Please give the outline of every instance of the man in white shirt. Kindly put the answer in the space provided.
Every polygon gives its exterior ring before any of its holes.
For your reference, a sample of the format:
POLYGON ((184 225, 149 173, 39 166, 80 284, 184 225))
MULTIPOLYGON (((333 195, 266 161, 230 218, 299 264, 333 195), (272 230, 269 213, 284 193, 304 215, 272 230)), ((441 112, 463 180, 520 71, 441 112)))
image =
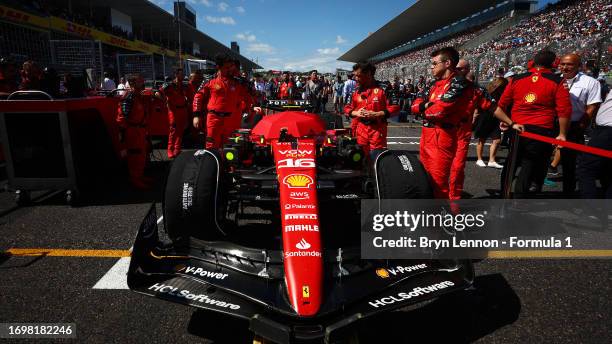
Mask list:
POLYGON ((104 79, 101 85, 101 89, 107 91, 111 91, 115 89, 116 89, 116 85, 114 81, 110 78, 110 74, 107 72, 105 72, 104 75, 104 79))
MULTIPOLYGON (((564 81, 569 91, 572 105, 571 123, 567 133, 567 141, 584 144, 584 130, 590 125, 591 121, 594 116, 601 101, 601 93, 599 81, 579 71, 581 67, 581 59, 579 55, 575 54, 569 54, 562 57, 560 61, 559 68, 563 74, 564 81)), ((561 162, 563 169, 563 192, 566 197, 572 196, 575 191, 576 183, 576 162, 577 152, 569 149, 561 149, 561 162)))
POLYGON ((348 80, 344 82, 343 91, 344 104, 349 104, 351 100, 351 97, 356 88, 356 82, 357 81, 353 80, 353 76, 352 74, 348 76, 348 80))
MULTIPOLYGON (((578 162, 577 173, 579 182, 579 186, 582 198, 587 199, 593 199, 600 198, 596 185, 596 180, 600 178, 604 191, 604 198, 608 199, 612 199, 612 159, 590 154, 582 154, 578 158, 578 162)), ((601 106, 595 118, 596 125, 591 134, 588 146, 608 150, 612 150, 612 92, 610 92, 605 101, 601 106)))

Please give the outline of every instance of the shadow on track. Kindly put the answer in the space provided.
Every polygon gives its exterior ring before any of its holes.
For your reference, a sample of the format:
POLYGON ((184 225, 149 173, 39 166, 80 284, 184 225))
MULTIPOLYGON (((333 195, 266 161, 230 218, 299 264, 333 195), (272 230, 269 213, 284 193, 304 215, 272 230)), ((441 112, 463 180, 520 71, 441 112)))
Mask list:
MULTIPOLYGON (((468 343, 473 342, 517 320, 521 309, 520 299, 500 273, 476 277, 474 284, 474 289, 455 293, 437 299, 416 310, 390 312, 365 320, 358 325, 360 343, 468 343)), ((198 310, 193 313, 188 326, 189 333, 209 340, 215 343, 250 343, 252 335, 248 330, 248 321, 206 311, 198 310)))

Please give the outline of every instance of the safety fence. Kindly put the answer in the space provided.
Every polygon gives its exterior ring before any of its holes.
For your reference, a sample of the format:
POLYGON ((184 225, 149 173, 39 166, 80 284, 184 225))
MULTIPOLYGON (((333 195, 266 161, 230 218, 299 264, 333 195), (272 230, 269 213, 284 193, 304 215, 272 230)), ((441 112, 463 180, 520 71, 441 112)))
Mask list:
POLYGON ((50 40, 50 48, 52 61, 52 65, 59 74, 86 75, 92 86, 102 84, 104 70, 103 61, 102 45, 100 41, 82 40, 50 40))

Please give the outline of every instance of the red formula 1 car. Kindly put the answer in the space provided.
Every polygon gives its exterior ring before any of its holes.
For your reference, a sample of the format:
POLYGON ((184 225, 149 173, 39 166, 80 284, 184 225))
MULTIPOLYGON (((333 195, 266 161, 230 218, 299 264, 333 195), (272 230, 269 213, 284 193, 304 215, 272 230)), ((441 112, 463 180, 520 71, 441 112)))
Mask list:
POLYGON ((282 343, 309 341, 335 342, 345 337, 361 319, 380 313, 418 303, 471 285, 473 278, 472 263, 459 261, 409 260, 361 260, 360 255, 360 199, 431 198, 431 189, 421 163, 406 151, 385 151, 373 162, 366 162, 360 148, 346 130, 327 130, 319 115, 300 112, 282 112, 264 117, 253 129, 242 130, 229 140, 221 153, 204 150, 184 152, 173 162, 166 184, 163 207, 164 231, 158 231, 154 205, 141 225, 134 244, 127 285, 134 291, 166 300, 249 319, 251 331, 265 340, 282 343), (413 168, 405 169, 407 158, 413 168))

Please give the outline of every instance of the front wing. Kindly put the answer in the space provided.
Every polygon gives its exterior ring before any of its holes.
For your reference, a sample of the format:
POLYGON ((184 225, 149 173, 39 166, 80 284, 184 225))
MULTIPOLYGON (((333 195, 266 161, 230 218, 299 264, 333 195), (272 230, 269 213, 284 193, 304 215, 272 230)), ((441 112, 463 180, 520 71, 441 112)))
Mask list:
POLYGON ((133 249, 128 275, 128 287, 134 291, 161 299, 222 313, 249 320, 252 332, 279 343, 288 343, 295 339, 304 340, 324 338, 327 343, 345 335, 358 320, 380 313, 416 304, 455 291, 469 287, 473 280, 473 270, 470 262, 460 262, 450 268, 442 262, 430 260, 363 261, 355 265, 347 262, 344 267, 326 253, 325 263, 326 275, 324 286, 323 305, 315 317, 299 317, 291 307, 283 278, 277 274, 282 273, 282 255, 277 252, 254 254, 241 247, 233 250, 225 243, 218 243, 219 251, 211 251, 209 247, 193 248, 179 252, 164 248, 159 239, 154 204, 139 229, 133 249))

